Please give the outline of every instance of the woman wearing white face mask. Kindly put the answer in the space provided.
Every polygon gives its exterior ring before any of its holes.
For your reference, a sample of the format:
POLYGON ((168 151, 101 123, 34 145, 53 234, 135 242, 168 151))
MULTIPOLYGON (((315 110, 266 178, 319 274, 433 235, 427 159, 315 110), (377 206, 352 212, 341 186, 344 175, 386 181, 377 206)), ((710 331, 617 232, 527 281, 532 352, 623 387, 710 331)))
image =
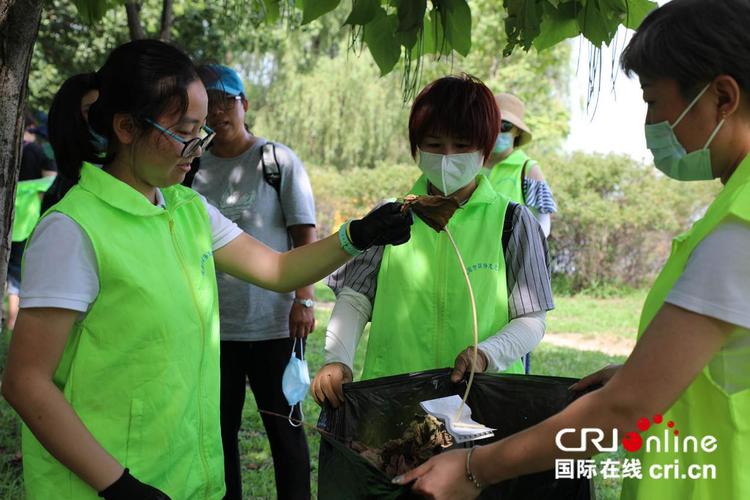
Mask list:
MULTIPOLYGON (((622 55, 623 70, 639 75, 647 108, 645 134, 657 168, 674 179, 688 181, 719 178, 725 186, 700 220, 674 240, 671 254, 644 304, 635 349, 623 366, 608 367, 583 379, 572 388, 578 390, 601 383, 605 385, 577 399, 560 413, 524 431, 468 454, 464 451, 444 453, 399 479, 403 484, 415 480, 414 490, 431 498, 474 498, 485 485, 559 466, 558 459, 574 461, 592 456, 598 449, 591 440, 582 442, 581 429, 596 429, 608 447, 612 435, 621 437, 629 460, 638 462, 638 477, 626 476, 622 491, 622 499, 750 499, 750 341, 750 110, 750 0, 673 0, 652 12, 644 21, 622 55), (560 442, 571 448, 585 447, 579 452, 561 452, 560 442), (467 471, 475 481, 466 480, 467 471)), ((594 470, 600 470, 602 461, 594 460, 594 470)))
POLYGON ((529 157, 521 148, 532 140, 531 130, 524 121, 525 105, 517 96, 507 93, 495 94, 502 121, 500 130, 491 153, 484 163, 486 175, 497 192, 506 196, 515 202, 528 206, 543 228, 545 236, 549 236, 551 228, 551 214, 557 212, 557 207, 550 189, 537 162, 529 157))
MULTIPOLYGON (((410 114, 409 131, 412 153, 423 173, 409 193, 452 196, 461 204, 447 225, 461 253, 471 281, 477 303, 479 342, 478 371, 524 373, 521 358, 539 343, 544 333, 546 311, 553 308, 549 278, 546 242, 540 226, 527 208, 497 194, 481 171, 483 160, 491 151, 499 129, 499 115, 492 93, 483 83, 469 76, 445 77, 430 83, 416 98, 410 114)), ((336 407, 343 401, 342 384, 351 381, 355 349, 367 321, 372 321, 362 379, 368 379, 402 373, 453 366, 452 380, 458 382, 470 367, 473 350, 466 347, 472 340, 471 306, 463 274, 446 232, 438 233, 415 216, 411 239, 400 253, 382 247, 366 252, 332 275, 328 283, 338 296, 326 334, 326 365, 320 369, 312 384, 313 397, 320 403, 327 400, 336 407)))

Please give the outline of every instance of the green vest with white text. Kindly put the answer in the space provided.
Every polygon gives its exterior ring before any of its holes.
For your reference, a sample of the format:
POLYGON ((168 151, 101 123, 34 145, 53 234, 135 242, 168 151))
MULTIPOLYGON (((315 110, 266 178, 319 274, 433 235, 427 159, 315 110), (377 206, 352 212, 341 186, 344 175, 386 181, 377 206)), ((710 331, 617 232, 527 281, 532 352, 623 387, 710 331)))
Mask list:
MULTIPOLYGON (((463 272, 446 232, 437 233, 415 215, 409 243, 385 248, 377 280, 377 288, 362 378, 367 379, 437 368, 452 367, 457 355, 473 342, 471 303, 463 272)), ((508 323, 508 297, 502 236, 505 214, 509 201, 496 193, 481 174, 477 179, 478 185, 468 202, 457 210, 449 222, 448 227, 460 251, 468 272, 477 306, 479 342, 496 333, 508 323)), ((419 195, 426 194, 427 180, 422 175, 410 192, 419 195)), ((519 359, 507 369, 507 373, 523 373, 523 364, 519 359)))
MULTIPOLYGON (((167 209, 152 205, 142 194, 94 166, 84 164, 80 182, 49 212, 59 212, 72 218, 90 239, 96 259, 100 289, 88 312, 74 325, 53 380, 97 442, 137 478, 166 492, 173 499, 221 499, 224 493, 223 459, 219 421, 219 331, 216 281, 212 251, 212 230, 205 206, 196 193, 179 185, 162 190, 167 209)), ((49 454, 24 425, 23 434, 24 479, 28 499, 97 499, 97 493, 49 454)))
POLYGON ((49 176, 40 178, 23 181, 19 181, 16 188, 15 207, 15 212, 12 229, 12 242, 21 242, 26 240, 32 232, 41 215, 41 195, 48 190, 56 176, 49 176))
POLYGON ((526 205, 523 190, 523 179, 524 165, 529 165, 532 163, 524 151, 516 148, 508 157, 493 166, 487 175, 494 190, 499 193, 509 198, 512 201, 524 205, 526 205))
MULTIPOLYGON (((662 418, 664 423, 654 426, 661 437, 667 421, 673 421, 680 437, 695 436, 699 441, 708 434, 716 438, 717 449, 710 453, 703 452, 699 446, 696 454, 691 445, 687 451, 664 453, 645 452, 644 448, 631 455, 641 460, 643 479, 624 479, 621 499, 728 500, 750 499, 750 388, 730 395, 713 380, 707 364, 662 418), (649 472, 653 466, 657 473, 664 474, 660 464, 674 464, 677 459, 679 479, 651 479, 649 472), (716 479, 702 479, 682 478, 683 475, 702 473, 703 466, 715 466, 716 479), (699 466, 691 471, 687 468, 692 465, 699 466)), ((750 225, 750 156, 740 165, 705 214, 689 231, 675 238, 669 260, 655 282, 645 302, 640 322, 639 338, 662 306, 671 289, 684 270, 691 254, 704 238, 730 217, 750 225)))

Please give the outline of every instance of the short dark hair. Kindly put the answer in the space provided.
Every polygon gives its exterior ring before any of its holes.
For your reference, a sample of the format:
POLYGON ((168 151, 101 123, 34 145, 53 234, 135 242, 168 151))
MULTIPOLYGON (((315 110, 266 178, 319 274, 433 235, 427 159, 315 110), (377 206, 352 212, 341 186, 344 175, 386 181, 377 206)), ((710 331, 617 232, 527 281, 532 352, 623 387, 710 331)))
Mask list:
POLYGON ((673 0, 651 12, 644 20, 622 54, 621 66, 628 75, 635 74, 649 78, 670 78, 677 82, 684 97, 689 98, 704 85, 720 75, 731 75, 743 90, 750 91, 750 0, 673 0))
POLYGON ((409 119, 409 137, 411 148, 411 153, 415 158, 419 143, 430 133, 443 133, 454 137, 467 139, 482 152, 485 157, 489 157, 500 130, 500 114, 493 94, 489 88, 477 78, 470 75, 462 74, 457 76, 447 76, 434 81, 427 85, 417 96, 412 107, 409 119))

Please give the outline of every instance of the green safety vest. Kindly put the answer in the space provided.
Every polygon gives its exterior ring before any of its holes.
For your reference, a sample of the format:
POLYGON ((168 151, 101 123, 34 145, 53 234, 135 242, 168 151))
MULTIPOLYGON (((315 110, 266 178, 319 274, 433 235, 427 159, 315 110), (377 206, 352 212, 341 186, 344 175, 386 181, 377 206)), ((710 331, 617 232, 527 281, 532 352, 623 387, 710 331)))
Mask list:
POLYGON ((492 167, 488 174, 490 182, 495 191, 507 197, 512 201, 520 204, 525 205, 525 201, 523 191, 523 176, 524 166, 532 163, 526 153, 519 149, 515 149, 509 156, 492 167))
MULTIPOLYGON (((362 379, 368 379, 409 372, 453 366, 456 356, 473 342, 471 304, 464 276, 447 234, 443 232, 437 233, 420 219, 415 216, 409 242, 399 246, 389 246, 385 248, 377 280, 377 288, 362 379)), ((495 334, 508 323, 508 297, 502 236, 505 214, 509 201, 493 191, 486 178, 480 174, 477 188, 464 206, 457 210, 447 225, 459 248, 472 284, 477 310, 479 341, 495 334)), ((427 193, 427 179, 422 175, 410 192, 419 195, 427 193)), ((505 372, 523 373, 523 363, 519 359, 505 372)))
MULTIPOLYGON (((663 417, 663 424, 656 426, 658 437, 663 434, 666 422, 673 421, 681 436, 694 436, 700 441, 704 436, 711 435, 717 439, 717 449, 711 453, 705 453, 699 448, 695 454, 692 447, 686 452, 663 453, 644 452, 645 446, 633 456, 641 460, 643 479, 624 479, 621 499, 645 500, 658 499, 689 500, 718 499, 737 500, 750 499, 750 389, 729 395, 715 382, 706 366, 663 417), (673 464, 679 459, 679 474, 687 473, 690 465, 714 464, 716 468, 716 479, 652 479, 648 473, 653 464, 673 464)), ((735 217, 750 225, 750 157, 746 157, 706 213, 691 229, 674 240, 670 257, 654 284, 645 302, 639 326, 639 338, 660 309, 673 286, 682 273, 692 252, 708 234, 729 217, 735 217)))
MULTIPOLYGON (((79 183, 51 210, 70 216, 83 229, 93 245, 101 290, 85 316, 74 325, 53 380, 96 440, 138 479, 162 490, 174 499, 221 499, 224 493, 223 457, 219 421, 219 330, 217 289, 212 249, 212 230, 204 204, 195 192, 179 185, 162 190, 167 209, 154 206, 142 194, 98 168, 85 163, 79 183)), ((49 454, 24 425, 23 436, 24 479, 28 499, 97 499, 97 493, 49 454)))
POLYGON ((18 242, 25 241, 29 237, 41 215, 41 198, 40 194, 48 190, 55 178, 54 176, 35 179, 18 182, 16 190, 15 207, 15 212, 12 230, 12 242, 18 242))

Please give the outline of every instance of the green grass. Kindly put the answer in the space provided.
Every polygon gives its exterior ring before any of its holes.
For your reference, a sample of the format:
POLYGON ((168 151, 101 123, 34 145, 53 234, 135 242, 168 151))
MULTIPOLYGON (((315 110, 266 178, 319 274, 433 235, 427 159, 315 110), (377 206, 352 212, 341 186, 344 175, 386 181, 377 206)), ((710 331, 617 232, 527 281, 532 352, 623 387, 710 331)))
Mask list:
MULTIPOLYGON (((634 336, 637 323, 637 312, 643 300, 642 293, 621 298, 599 299, 584 296, 556 298, 557 309, 548 316, 548 332, 600 334, 634 336)), ((243 415, 243 428, 241 432, 241 460, 243 468, 243 490, 245 498, 262 499, 275 499, 275 485, 272 460, 261 421, 251 393, 249 392, 243 415)), ((532 360, 532 373, 542 375, 580 377, 611 363, 622 362, 624 357, 610 356, 594 351, 582 351, 542 344, 534 352, 532 360)), ((18 419, 4 400, 0 400, 0 499, 23 499, 21 472, 19 457, 18 419)), ((317 328, 309 338, 306 354, 312 377, 324 362, 323 350, 326 324, 330 313, 330 305, 321 304, 316 310, 317 328)), ((312 462, 312 485, 313 498, 317 498, 317 458, 320 438, 314 430, 306 429, 312 462)), ((615 480, 602 481, 598 477, 595 481, 597 499, 614 499, 619 497, 620 482, 615 480)), ((320 412, 317 406, 309 396, 303 404, 306 422, 314 425, 320 412)), ((333 294, 323 284, 316 284, 316 299, 321 302, 333 300, 333 294)), ((366 342, 360 342, 355 365, 355 374, 361 369, 366 342)), ((0 341, 0 369, 4 364, 8 336, 4 334, 0 341)))
MULTIPOLYGON (((18 499, 23 497, 20 454, 20 442, 19 438, 20 428, 19 420, 15 413, 4 400, 0 397, 0 499, 18 499)), ((4 367, 8 344, 9 336, 4 330, 0 335, 0 368, 4 367)))
POLYGON ((641 308, 645 299, 645 292, 634 292, 623 297, 609 298, 597 298, 584 295, 572 296, 556 296, 554 300, 556 308, 549 312, 547 318, 547 333, 569 333, 614 335, 631 338, 635 338, 641 308))

